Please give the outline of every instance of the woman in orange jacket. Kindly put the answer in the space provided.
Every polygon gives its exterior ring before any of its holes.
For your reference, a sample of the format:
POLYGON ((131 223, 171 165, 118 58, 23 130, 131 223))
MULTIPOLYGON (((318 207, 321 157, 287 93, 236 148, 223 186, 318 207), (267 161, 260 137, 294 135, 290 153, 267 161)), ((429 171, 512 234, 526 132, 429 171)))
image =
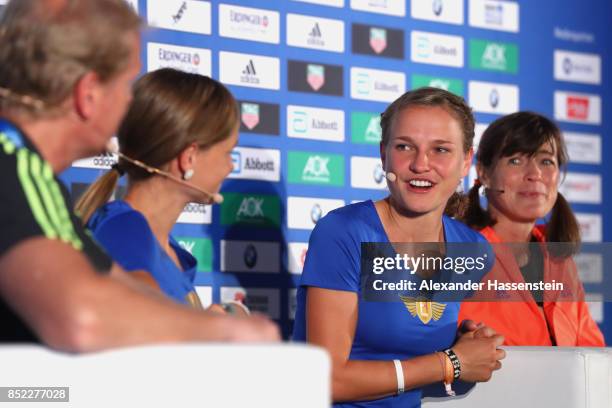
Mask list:
POLYGON ((565 143, 557 126, 547 118, 531 112, 518 112, 498 119, 492 123, 483 134, 477 153, 477 168, 478 178, 468 194, 468 206, 462 218, 471 227, 479 230, 495 246, 496 258, 495 267, 488 277, 510 283, 562 281, 566 290, 559 292, 516 291, 512 294, 497 292, 496 297, 507 296, 505 301, 488 298, 486 302, 465 301, 460 308, 459 321, 466 319, 484 323, 505 336, 505 345, 538 346, 605 346, 603 335, 592 318, 584 301, 584 291, 571 256, 579 247, 580 235, 577 221, 569 205, 557 189, 561 172, 568 161, 565 143), (487 200, 486 210, 481 207, 479 193, 482 186, 487 200), (550 213, 548 224, 535 226, 536 221, 550 213), (547 242, 566 243, 548 247, 547 242))

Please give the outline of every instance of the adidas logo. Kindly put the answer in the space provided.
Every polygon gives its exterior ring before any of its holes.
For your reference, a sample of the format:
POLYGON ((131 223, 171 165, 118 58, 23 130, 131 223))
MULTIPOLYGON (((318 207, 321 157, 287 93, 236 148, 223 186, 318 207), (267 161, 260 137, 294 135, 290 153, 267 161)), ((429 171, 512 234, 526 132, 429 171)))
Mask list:
POLYGON ((325 45, 325 43, 322 38, 322 33, 320 27, 318 23, 315 23, 315 24, 308 35, 309 37, 307 41, 308 44, 311 45, 317 46, 321 46, 321 47, 325 45))
POLYGON ((320 37, 322 36, 320 28, 317 22, 315 24, 311 31, 309 35, 312 37, 320 37))
POLYGON ((242 72, 243 75, 256 75, 256 72, 253 60, 249 60, 249 62, 245 68, 242 72))
POLYGON ((240 77, 240 81, 244 83, 255 84, 259 84, 260 82, 259 78, 257 78, 257 74, 254 63, 252 59, 250 59, 244 70, 242 72, 242 76, 240 77))

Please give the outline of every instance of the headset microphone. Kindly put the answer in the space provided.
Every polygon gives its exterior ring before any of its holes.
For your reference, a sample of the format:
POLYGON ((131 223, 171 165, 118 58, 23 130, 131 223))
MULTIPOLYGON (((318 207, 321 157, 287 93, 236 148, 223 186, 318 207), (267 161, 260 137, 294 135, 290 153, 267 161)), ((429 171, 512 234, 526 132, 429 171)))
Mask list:
POLYGON ((397 177, 395 173, 391 172, 386 172, 386 176, 385 176, 389 182, 395 182, 397 179, 397 177))
POLYGON ((106 148, 108 152, 118 155, 122 159, 134 165, 143 169, 151 174, 156 174, 170 179, 174 181, 197 191, 203 194, 207 197, 207 204, 215 203, 216 204, 221 204, 224 199, 222 195, 218 193, 210 193, 180 178, 175 176, 170 173, 148 165, 138 160, 133 159, 121 153, 116 145, 112 141, 107 144, 106 148))

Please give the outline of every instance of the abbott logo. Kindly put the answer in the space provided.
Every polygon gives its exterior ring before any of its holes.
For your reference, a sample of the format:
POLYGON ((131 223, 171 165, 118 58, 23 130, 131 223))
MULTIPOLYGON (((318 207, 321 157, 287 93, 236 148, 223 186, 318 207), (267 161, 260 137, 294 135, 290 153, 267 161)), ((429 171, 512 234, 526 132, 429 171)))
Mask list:
POLYGON ((293 119, 292 125, 294 133, 306 133, 308 129, 308 114, 303 111, 295 111, 293 114, 294 118, 293 119))
POLYGON ((235 151, 231 153, 231 155, 233 166, 233 171, 230 173, 233 175, 240 175, 242 167, 242 163, 241 156, 240 152, 235 152, 235 151))
POLYGON ((364 72, 360 72, 357 74, 356 85, 357 93, 361 95, 368 95, 370 94, 371 84, 370 77, 368 73, 364 72))
POLYGON ((264 217, 263 204, 264 200, 263 198, 247 197, 242 200, 239 209, 237 213, 237 219, 253 218, 260 217, 264 217))
POLYGON ((316 155, 317 156, 310 156, 302 172, 302 178, 304 181, 317 182, 330 183, 330 173, 328 168, 328 164, 330 159, 329 157, 324 157, 316 155))
POLYGON ((260 110, 258 104, 250 103, 241 103, 241 119, 243 124, 250 130, 254 128, 259 124, 260 118, 260 110))
POLYGON ((425 37, 426 36, 419 35, 416 39, 416 53, 418 57, 423 58, 429 58, 431 54, 430 49, 430 43, 429 38, 425 37))
POLYGON ((385 29, 372 27, 370 30, 370 34, 369 43, 374 52, 378 54, 382 53, 386 49, 387 45, 387 32, 385 29))
POLYGON ((307 64, 307 83, 311 86, 313 90, 317 91, 324 85, 325 81, 325 67, 321 65, 311 64, 307 64))

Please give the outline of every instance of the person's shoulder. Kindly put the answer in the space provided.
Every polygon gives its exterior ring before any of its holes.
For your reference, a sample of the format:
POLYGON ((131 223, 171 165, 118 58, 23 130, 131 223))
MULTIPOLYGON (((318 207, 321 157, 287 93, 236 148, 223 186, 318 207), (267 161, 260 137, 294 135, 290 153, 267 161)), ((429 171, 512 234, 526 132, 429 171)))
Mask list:
POLYGON ((445 215, 444 218, 446 225, 449 227, 450 231, 447 231, 447 237, 448 241, 469 242, 488 242, 486 238, 479 232, 471 228, 462 222, 450 217, 445 215), (452 235, 450 238, 448 235, 452 235))
POLYGON ((315 229, 319 230, 324 229, 333 232, 345 231, 351 228, 356 228, 369 220, 372 216, 373 204, 371 201, 363 201, 361 202, 353 203, 333 210, 329 212, 317 222, 315 229))
POLYGON ((148 239, 152 234, 148 222, 142 213, 133 209, 125 202, 121 200, 116 200, 106 204, 98 209, 93 215, 91 219, 88 223, 88 226, 96 237, 103 235, 114 235, 118 239, 124 237, 132 239, 137 237, 142 240, 148 239))

